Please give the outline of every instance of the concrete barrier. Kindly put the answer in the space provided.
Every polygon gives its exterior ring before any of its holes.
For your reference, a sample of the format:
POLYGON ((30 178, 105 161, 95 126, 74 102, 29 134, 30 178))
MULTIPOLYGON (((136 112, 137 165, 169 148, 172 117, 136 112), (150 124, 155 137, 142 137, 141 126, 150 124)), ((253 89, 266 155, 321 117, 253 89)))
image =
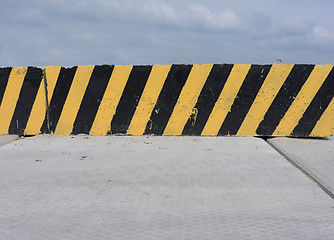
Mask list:
POLYGON ((57 135, 84 134, 98 135, 115 134, 140 135, 146 134, 163 135, 201 135, 210 136, 225 135, 248 136, 277 136, 324 137, 332 135, 334 128, 334 71, 332 65, 305 65, 301 64, 291 65, 206 64, 202 65, 180 65, 124 66, 111 65, 95 66, 82 66, 69 68, 49 66, 44 69, 30 67, 22 68, 0 68, 0 134, 34 135, 41 133, 53 133, 57 135))
POLYGON ((0 135, 9 134, 14 134, 23 135, 31 116, 30 113, 34 105, 43 104, 44 108, 46 103, 44 99, 43 103, 37 101, 37 92, 41 92, 45 94, 44 90, 39 91, 42 82, 43 74, 42 68, 28 67, 21 68, 17 67, 11 68, 0 68, 0 99, 1 103, 0 108, 0 135))

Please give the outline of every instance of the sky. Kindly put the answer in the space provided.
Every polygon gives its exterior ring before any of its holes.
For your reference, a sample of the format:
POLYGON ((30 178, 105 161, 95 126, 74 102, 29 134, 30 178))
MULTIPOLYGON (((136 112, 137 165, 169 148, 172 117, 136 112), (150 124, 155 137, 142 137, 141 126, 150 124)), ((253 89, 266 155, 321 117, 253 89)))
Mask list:
POLYGON ((334 64, 334 0, 178 0, 36 0, 0 0, 1 11, 0 18, 0 66, 47 66, 52 65, 65 66, 110 64, 123 65, 170 64, 242 63, 249 64, 272 64, 277 59, 281 59, 282 63, 293 64, 301 63, 312 64, 334 64))

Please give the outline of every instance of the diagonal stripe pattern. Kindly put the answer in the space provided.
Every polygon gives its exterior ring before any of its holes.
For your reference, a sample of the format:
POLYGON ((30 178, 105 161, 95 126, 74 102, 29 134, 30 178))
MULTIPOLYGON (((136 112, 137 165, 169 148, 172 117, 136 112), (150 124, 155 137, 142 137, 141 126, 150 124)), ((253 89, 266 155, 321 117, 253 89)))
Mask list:
POLYGON ((23 68, 15 67, 11 70, 10 76, 9 74, 8 82, 6 86, 0 107, 0 135, 7 134, 9 133, 9 128, 15 109, 19 96, 24 79, 27 73, 28 68, 27 67, 23 68))
POLYGON ((151 134, 158 135, 190 135, 215 136, 219 135, 325 137, 332 135, 334 130, 334 71, 332 65, 308 65, 302 64, 262 65, 240 64, 195 64, 187 65, 116 66, 112 65, 97 66, 93 65, 68 68, 49 66, 44 71, 39 68, 29 67, 0 68, 0 134, 33 135, 43 133, 53 133, 57 135, 83 134, 98 135, 116 134, 137 135, 151 134))

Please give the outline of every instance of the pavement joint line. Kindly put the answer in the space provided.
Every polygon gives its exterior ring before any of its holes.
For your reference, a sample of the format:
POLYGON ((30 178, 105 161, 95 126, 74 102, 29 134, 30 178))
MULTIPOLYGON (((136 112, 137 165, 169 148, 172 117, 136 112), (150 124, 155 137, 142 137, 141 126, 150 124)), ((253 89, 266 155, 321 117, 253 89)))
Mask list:
POLYGON ((296 161, 290 156, 288 154, 281 150, 276 146, 272 143, 269 142, 265 140, 265 141, 268 144, 282 156, 289 162, 298 169, 307 177, 312 181, 315 183, 326 193, 334 200, 334 193, 333 193, 323 184, 321 180, 314 175, 311 171, 309 171, 305 168, 301 164, 296 161))

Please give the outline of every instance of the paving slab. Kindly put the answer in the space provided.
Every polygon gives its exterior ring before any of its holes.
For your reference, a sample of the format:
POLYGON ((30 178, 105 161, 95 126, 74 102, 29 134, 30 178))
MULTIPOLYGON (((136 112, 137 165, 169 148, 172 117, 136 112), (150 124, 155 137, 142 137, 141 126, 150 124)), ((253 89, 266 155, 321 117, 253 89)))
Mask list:
POLYGON ((334 195, 334 136, 324 139, 308 139, 286 138, 276 138, 270 139, 267 141, 289 158, 292 161, 323 186, 333 197, 334 195))
POLYGON ((7 144, 12 142, 18 139, 20 137, 17 135, 1 135, 0 138, 0 147, 7 144))
POLYGON ((334 201, 327 194, 264 141, 257 138, 225 137, 127 137, 107 136, 103 137, 75 136, 59 137, 43 135, 36 137, 21 139, 0 148, 0 239, 35 239, 164 239, 331 239, 334 235, 334 201))

